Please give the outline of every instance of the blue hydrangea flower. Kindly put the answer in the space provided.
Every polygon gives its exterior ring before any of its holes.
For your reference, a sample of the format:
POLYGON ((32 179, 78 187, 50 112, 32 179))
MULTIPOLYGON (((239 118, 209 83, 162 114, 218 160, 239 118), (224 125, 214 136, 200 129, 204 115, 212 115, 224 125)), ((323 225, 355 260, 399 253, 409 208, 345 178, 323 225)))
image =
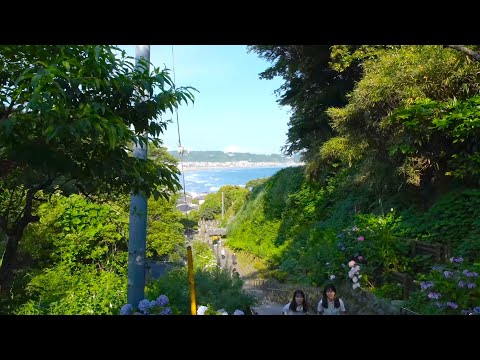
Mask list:
POLYGON ((478 277, 478 273, 474 272, 469 272, 468 270, 464 270, 463 273, 466 277, 478 277))
POLYGON ((144 299, 139 302, 138 309, 144 313, 146 313, 151 306, 151 304, 149 300, 148 299, 144 299))
POLYGON ((445 278, 449 278, 453 276, 454 273, 451 271, 447 271, 449 270, 445 271, 444 270, 444 274, 443 272, 445 278))
POLYGON ((452 302, 447 302, 447 306, 452 307, 450 308, 457 309, 458 307, 458 305, 456 303, 452 302))
POLYGON ((160 311, 160 315, 171 315, 172 313, 172 309, 171 311, 170 307, 165 308, 161 313, 160 311))
POLYGON ((120 315, 131 315, 133 310, 133 306, 130 304, 127 304, 123 305, 120 311, 120 315))
POLYGON ((167 296, 165 295, 161 295, 157 298, 156 303, 157 305, 162 307, 167 305, 169 302, 169 300, 167 296))
POLYGON ((430 281, 424 281, 422 282, 421 282, 420 286, 422 290, 429 289, 427 288, 433 287, 433 283, 430 281))

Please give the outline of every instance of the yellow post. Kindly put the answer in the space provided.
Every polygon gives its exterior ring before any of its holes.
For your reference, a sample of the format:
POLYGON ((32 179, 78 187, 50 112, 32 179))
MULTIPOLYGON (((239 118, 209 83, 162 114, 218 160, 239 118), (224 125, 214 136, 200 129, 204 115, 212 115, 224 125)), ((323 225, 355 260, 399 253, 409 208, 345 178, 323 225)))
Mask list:
POLYGON ((196 301, 195 286, 194 281, 193 264, 192 251, 191 246, 187 246, 187 259, 188 271, 190 290, 191 312, 192 315, 196 315, 196 301))

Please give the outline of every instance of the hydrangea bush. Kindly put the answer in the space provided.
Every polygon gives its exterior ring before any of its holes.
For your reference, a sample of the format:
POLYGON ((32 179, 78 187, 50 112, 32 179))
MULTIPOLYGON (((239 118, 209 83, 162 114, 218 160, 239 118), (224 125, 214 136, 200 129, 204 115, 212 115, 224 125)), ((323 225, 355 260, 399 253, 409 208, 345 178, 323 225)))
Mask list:
POLYGON ((145 299, 141 300, 135 309, 131 304, 126 304, 122 307, 120 311, 120 315, 172 315, 173 313, 169 305, 169 298, 165 295, 161 295, 155 300, 151 300, 145 299))
POLYGON ((421 276, 420 290, 413 297, 410 302, 410 306, 421 313, 430 314, 455 314, 480 315, 480 269, 478 264, 470 265, 465 265, 461 256, 449 258, 449 263, 442 265, 435 265, 429 274, 421 276))
POLYGON ((353 283, 352 288, 354 289, 359 288, 361 287, 360 283, 360 279, 362 276, 360 273, 360 266, 353 260, 352 260, 347 264, 350 268, 348 275, 352 282, 353 283))

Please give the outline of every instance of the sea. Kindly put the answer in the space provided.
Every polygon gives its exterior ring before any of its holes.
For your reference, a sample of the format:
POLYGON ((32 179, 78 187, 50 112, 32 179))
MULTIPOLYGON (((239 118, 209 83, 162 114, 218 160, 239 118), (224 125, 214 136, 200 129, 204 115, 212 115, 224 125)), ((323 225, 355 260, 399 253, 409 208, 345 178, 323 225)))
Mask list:
MULTIPOLYGON (((223 185, 233 185, 244 186, 248 181, 256 179, 269 177, 285 167, 244 167, 240 168, 221 168, 194 170, 188 170, 184 171, 185 187, 185 191, 195 197, 200 194, 211 193, 216 193, 223 185)), ((183 186, 183 183, 182 175, 179 179, 183 186)))

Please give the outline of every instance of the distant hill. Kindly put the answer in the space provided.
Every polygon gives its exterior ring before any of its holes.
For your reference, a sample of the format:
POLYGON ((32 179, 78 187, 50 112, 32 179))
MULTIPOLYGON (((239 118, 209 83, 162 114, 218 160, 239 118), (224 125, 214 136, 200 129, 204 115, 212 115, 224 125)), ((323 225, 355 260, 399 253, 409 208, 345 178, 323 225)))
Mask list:
MULTIPOLYGON (((247 161, 255 163, 270 162, 285 163, 300 162, 299 156, 295 156, 290 158, 280 154, 272 154, 268 155, 264 154, 238 153, 226 153, 222 151, 192 151, 188 152, 184 152, 183 161, 188 162, 216 162, 221 163, 230 162, 247 161)), ((179 159, 178 151, 169 151, 170 154, 176 158, 179 159)))

